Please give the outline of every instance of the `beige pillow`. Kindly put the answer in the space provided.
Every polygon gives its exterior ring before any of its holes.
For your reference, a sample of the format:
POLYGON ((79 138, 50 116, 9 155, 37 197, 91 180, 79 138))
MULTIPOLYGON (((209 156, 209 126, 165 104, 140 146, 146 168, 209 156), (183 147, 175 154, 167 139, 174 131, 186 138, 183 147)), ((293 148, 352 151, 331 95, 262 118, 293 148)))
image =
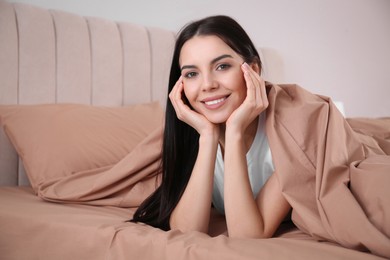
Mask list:
POLYGON ((68 176, 78 172, 110 166, 115 164, 128 154, 131 150, 151 132, 163 123, 163 111, 158 102, 152 103, 119 107, 101 107, 77 104, 16 105, 0 106, 0 119, 6 133, 22 160, 32 187, 36 190, 41 184, 68 176))

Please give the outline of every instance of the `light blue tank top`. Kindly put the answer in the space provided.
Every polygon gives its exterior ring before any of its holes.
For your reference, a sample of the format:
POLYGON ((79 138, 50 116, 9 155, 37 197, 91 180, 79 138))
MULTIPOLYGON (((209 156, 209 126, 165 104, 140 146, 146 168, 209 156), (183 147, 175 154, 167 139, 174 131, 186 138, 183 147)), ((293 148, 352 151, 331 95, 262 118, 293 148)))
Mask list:
MULTIPOLYGON (((274 171, 274 166, 272 161, 272 157, 267 138, 265 131, 265 111, 259 115, 257 134, 246 156, 248 168, 248 173, 253 195, 255 198, 265 183, 274 171)), ((220 146, 218 146, 217 154, 214 173, 214 180, 212 198, 213 205, 219 212, 224 214, 224 163, 220 146)))

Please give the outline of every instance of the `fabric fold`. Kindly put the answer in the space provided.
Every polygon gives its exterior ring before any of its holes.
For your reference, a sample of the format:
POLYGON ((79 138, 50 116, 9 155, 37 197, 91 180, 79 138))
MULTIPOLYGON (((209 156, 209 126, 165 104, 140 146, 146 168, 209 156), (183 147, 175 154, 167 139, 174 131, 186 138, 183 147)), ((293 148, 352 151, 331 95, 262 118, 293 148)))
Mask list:
MULTIPOLYGON (((312 94, 296 85, 268 85, 270 106, 267 112, 267 133, 274 160, 277 175, 283 192, 293 209, 292 218, 295 224, 302 230, 318 239, 334 242, 349 248, 366 251, 385 257, 390 257, 390 223, 389 219, 390 213, 389 201, 390 195, 390 157, 381 147, 387 147, 389 141, 382 137, 389 136, 390 130, 384 123, 378 124, 384 126, 381 133, 376 133, 377 139, 379 135, 383 143, 379 145, 373 136, 364 135, 362 130, 358 133, 354 131, 329 98, 312 94)), ((348 121, 353 122, 353 118, 348 121)))
MULTIPOLYGON (((390 120, 385 118, 376 120, 352 119, 346 120, 329 98, 313 94, 296 85, 274 85, 267 83, 269 106, 267 110, 266 131, 277 175, 283 194, 292 207, 292 220, 299 229, 320 241, 327 241, 339 244, 345 247, 362 251, 369 251, 379 256, 390 258, 390 158, 388 148, 390 144, 390 120)), ((48 201, 127 207, 136 207, 158 187, 160 179, 159 169, 161 157, 162 129, 160 128, 151 133, 124 158, 113 166, 75 173, 40 185, 38 195, 48 201)))
POLYGON ((161 155, 161 137, 162 129, 160 127, 151 133, 130 152, 129 154, 116 164, 111 167, 107 167, 80 172, 74 173, 73 175, 46 182, 38 187, 38 195, 45 200, 56 202, 79 203, 94 205, 105 205, 125 207, 136 207, 148 196, 154 191, 159 184, 158 171, 161 155))

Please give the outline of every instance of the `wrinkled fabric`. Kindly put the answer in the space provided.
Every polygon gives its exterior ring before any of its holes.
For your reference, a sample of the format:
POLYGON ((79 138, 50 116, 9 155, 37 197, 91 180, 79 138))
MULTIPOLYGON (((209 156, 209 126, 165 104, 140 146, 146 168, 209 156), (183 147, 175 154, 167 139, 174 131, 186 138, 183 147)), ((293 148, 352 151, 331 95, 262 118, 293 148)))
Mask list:
POLYGON ((128 207, 136 207, 154 191, 160 182, 159 169, 161 154, 162 137, 161 139, 162 128, 158 128, 150 134, 141 142, 125 157, 115 165, 86 171, 77 172, 72 175, 46 182, 39 187, 38 192, 38 196, 48 201, 70 203, 80 203, 94 205, 128 207))
POLYGON ((173 230, 166 232, 147 225, 125 222, 135 209, 115 207, 95 206, 75 204, 62 204, 45 202, 35 196, 31 188, 13 187, 0 187, 0 251, 2 260, 30 259, 50 260, 54 259, 111 260, 127 260, 131 259, 148 260, 197 260, 202 259, 247 260, 270 259, 274 260, 297 259, 306 259, 327 260, 331 259, 368 260, 382 260, 378 256, 344 248, 331 243, 316 242, 308 235, 298 230, 289 223, 279 229, 277 237, 269 239, 247 239, 229 238, 223 234, 224 226, 224 219, 222 215, 212 214, 210 224, 214 229, 209 235, 198 232, 189 232, 183 233, 177 230, 173 230))
MULTIPOLYGON (((327 241, 339 244, 345 247, 362 251, 369 251, 379 256, 390 258, 390 175, 389 138, 390 126, 389 119, 361 119, 357 120, 344 118, 329 98, 313 94, 296 85, 274 85, 267 83, 269 106, 267 113, 266 129, 277 175, 283 194, 292 207, 292 220, 299 229, 320 241, 327 241)), ((136 207, 159 185, 159 169, 161 150, 162 131, 159 129, 152 133, 119 163, 110 168, 77 173, 72 176, 57 180, 42 187, 38 195, 49 201, 81 203, 93 205, 109 205, 125 207, 136 207)))
MULTIPOLYGON (((329 98, 312 94, 296 85, 286 85, 280 86, 268 85, 270 106, 267 111, 267 132, 278 178, 284 195, 292 207, 292 219, 299 228, 319 240, 331 241, 349 248, 366 251, 385 257, 390 257, 390 157, 386 148, 389 144, 390 119, 370 120, 361 119, 355 124, 361 127, 360 132, 355 132, 349 123, 343 117, 329 98), (381 127, 373 127, 373 122, 381 127), (371 135, 364 135, 371 131, 371 135)), ((354 120, 348 119, 353 124, 354 120)))

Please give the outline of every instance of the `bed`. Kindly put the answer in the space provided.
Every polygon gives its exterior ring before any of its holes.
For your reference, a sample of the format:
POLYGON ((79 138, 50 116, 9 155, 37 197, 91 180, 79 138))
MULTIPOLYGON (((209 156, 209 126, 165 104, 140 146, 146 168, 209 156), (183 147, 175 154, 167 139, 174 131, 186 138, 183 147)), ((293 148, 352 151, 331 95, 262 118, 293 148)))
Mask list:
MULTIPOLYGON (((48 10, 25 4, 16 4, 0 1, 0 240, 0 259, 269 259, 382 259, 389 252, 386 247, 390 248, 389 237, 382 239, 379 249, 348 248, 328 239, 322 239, 304 231, 291 221, 284 221, 272 239, 235 239, 227 237, 224 217, 213 211, 209 233, 170 231, 166 232, 143 224, 128 222, 137 207, 159 184, 158 170, 163 119, 170 62, 175 36, 173 32, 162 29, 92 17, 85 17, 57 10, 48 10)), ((363 119, 350 122, 362 137, 368 132, 378 141, 371 150, 388 148, 389 119, 370 121, 363 119)), ((373 144, 370 138, 367 143, 373 144)))

